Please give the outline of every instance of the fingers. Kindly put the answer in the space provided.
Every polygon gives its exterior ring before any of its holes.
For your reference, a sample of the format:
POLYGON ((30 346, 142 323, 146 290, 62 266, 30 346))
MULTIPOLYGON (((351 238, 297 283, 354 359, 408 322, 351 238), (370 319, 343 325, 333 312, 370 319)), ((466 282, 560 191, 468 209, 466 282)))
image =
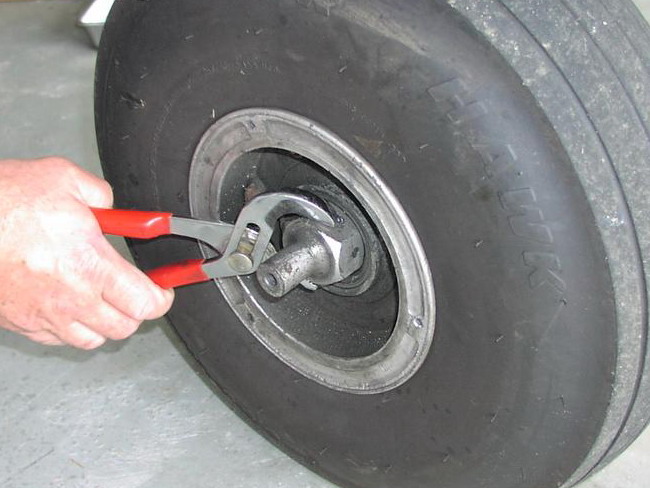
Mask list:
POLYGON ((108 339, 115 340, 122 340, 127 338, 137 331, 141 321, 132 318, 122 313, 109 304, 104 302, 99 305, 96 309, 79 317, 78 320, 93 331, 108 339))
POLYGON ((107 243, 99 244, 103 258, 98 265, 104 268, 98 273, 101 277, 100 296, 78 296, 79 301, 67 313, 73 313, 77 323, 83 327, 76 325, 70 330, 71 335, 59 336, 65 342, 75 346, 90 349, 97 347, 103 343, 105 339, 123 340, 135 333, 143 320, 158 318, 165 314, 172 305, 174 295, 173 291, 162 289, 156 285, 138 269, 126 260, 107 243))
POLYGON ((66 344, 54 334, 46 331, 30 332, 25 331, 21 331, 21 334, 33 341, 44 345, 53 346, 58 346, 66 344))
POLYGON ((103 302, 93 306, 87 306, 88 302, 82 304, 87 297, 81 299, 68 310, 63 309, 63 316, 76 317, 63 322, 54 322, 54 317, 47 318, 41 329, 33 331, 19 331, 31 339, 41 343, 50 345, 65 344, 75 347, 89 350, 94 349, 104 344, 107 339, 118 340, 126 339, 137 330, 142 321, 133 319, 123 314, 107 303, 103 302), (70 310, 75 310, 73 315, 70 310))
POLYGON ((140 321, 156 319, 167 313, 173 301, 173 291, 161 289, 134 267, 132 271, 113 271, 107 281, 103 294, 104 300, 126 315, 140 321))
POLYGON ((103 237, 94 241, 93 251, 84 251, 83 258, 77 259, 74 266, 65 266, 67 279, 72 292, 66 300, 57 300, 47 315, 49 324, 59 324, 49 330, 65 343, 83 349, 93 349, 102 345, 107 339, 122 340, 132 335, 136 331, 143 320, 156 318, 165 314, 171 306, 174 295, 172 291, 164 290, 156 285, 138 269, 125 259, 103 237))
POLYGON ((150 320, 163 316, 171 307, 175 293, 171 290, 164 290, 155 284, 141 271, 126 260, 110 246, 107 240, 99 251, 105 259, 106 265, 102 298, 108 303, 127 316, 139 321, 150 320))
POLYGON ((89 309, 76 320, 72 321, 68 326, 58 327, 49 334, 54 337, 48 337, 44 336, 34 340, 43 343, 56 342, 68 344, 72 346, 84 349, 94 349, 104 344, 107 339, 116 340, 126 339, 136 332, 142 321, 127 316, 107 303, 101 303, 97 308, 89 309))
POLYGON ((72 346, 84 349, 93 349, 102 345, 107 339, 116 340, 123 340, 135 333, 143 320, 158 317, 165 314, 171 304, 171 298, 167 299, 169 294, 149 281, 147 277, 116 253, 121 261, 116 265, 110 264, 105 260, 100 261, 99 266, 106 269, 100 270, 93 288, 89 286, 77 289, 66 302, 58 302, 48 315, 49 324, 48 329, 62 341, 72 346), (62 321, 56 317, 69 317, 62 321))
MULTIPOLYGON (((59 327, 54 331, 49 332, 57 337, 61 342, 77 348, 89 350, 94 349, 104 344, 106 340, 103 336, 92 330, 85 325, 77 321, 73 321, 64 327, 59 327)), ((39 334, 43 332, 38 332, 39 334)))

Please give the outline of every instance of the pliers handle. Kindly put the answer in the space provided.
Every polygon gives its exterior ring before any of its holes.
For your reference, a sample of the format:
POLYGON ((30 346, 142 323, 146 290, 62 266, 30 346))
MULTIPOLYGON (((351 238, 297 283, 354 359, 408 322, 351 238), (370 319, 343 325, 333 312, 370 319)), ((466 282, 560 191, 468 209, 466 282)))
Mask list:
MULTIPOLYGON (((165 212, 91 208, 98 222, 103 233, 138 239, 150 239, 167 235, 173 235, 172 224, 174 217, 172 213, 165 212)), ((203 269, 204 259, 191 259, 153 269, 145 272, 149 278, 162 288, 172 288, 211 280, 203 269)))
POLYGON ((260 194, 245 205, 234 224, 218 221, 208 221, 178 217, 168 212, 91 208, 103 233, 138 239, 150 239, 167 235, 174 235, 194 238, 207 244, 219 253, 219 257, 214 259, 192 259, 160 267, 145 272, 155 283, 164 288, 172 288, 227 277, 254 273, 268 255, 268 249, 278 218, 290 214, 312 219, 328 225, 335 225, 334 220, 321 204, 304 195, 287 192, 260 194))
POLYGON ((165 212, 111 209, 91 208, 92 212, 100 225, 102 232, 106 234, 120 235, 124 237, 143 239, 152 239, 161 236, 171 234, 171 220, 174 214, 165 212))

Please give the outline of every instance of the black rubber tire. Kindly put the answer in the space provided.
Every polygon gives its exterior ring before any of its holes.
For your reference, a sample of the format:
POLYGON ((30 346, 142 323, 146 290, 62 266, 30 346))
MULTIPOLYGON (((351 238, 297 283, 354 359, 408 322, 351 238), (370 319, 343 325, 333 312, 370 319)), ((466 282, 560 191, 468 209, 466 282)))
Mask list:
MULTIPOLYGON (((650 415, 647 366, 647 297, 643 258, 650 256, 650 238, 645 187, 649 177, 650 38, 647 25, 629 1, 543 0, 270 0, 118 0, 105 29, 97 66, 96 117, 99 146, 105 174, 114 187, 118 206, 188 213, 188 168, 197 141, 215 119, 241 107, 272 107, 290 110, 322 123, 366 156, 400 199, 424 242, 436 288, 436 335, 426 364, 400 388, 377 396, 340 393, 303 378, 267 351, 241 324, 211 283, 179 289, 170 319, 187 346, 241 416, 288 453, 323 476, 345 487, 535 488, 574 484, 604 464, 636 438, 650 415)), ((186 241, 165 240, 131 245, 138 263, 145 268, 199 255, 197 245, 186 241)))

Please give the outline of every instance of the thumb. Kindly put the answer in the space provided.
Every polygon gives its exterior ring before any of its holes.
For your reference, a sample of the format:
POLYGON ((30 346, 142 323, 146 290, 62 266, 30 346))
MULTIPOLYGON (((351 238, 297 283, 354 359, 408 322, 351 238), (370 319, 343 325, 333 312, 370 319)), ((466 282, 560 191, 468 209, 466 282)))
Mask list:
POLYGON ((78 197, 87 205, 91 207, 104 208, 109 208, 113 206, 113 193, 112 188, 108 182, 90 173, 80 170, 77 180, 78 197))

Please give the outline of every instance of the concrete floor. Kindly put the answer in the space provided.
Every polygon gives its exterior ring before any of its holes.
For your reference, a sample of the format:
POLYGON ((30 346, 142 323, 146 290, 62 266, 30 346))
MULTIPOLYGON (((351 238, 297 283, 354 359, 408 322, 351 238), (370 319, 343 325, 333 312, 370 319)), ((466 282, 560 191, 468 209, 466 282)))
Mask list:
MULTIPOLYGON (((163 320, 147 324, 130 340, 92 352, 42 347, 0 330, 0 485, 4 488, 33 487, 100 488, 175 488, 179 486, 247 488, 324 488, 334 486, 309 472, 266 442, 223 405, 182 357, 176 340, 163 320)), ((73 0, 50 0, 42 2, 0 3, 0 158, 57 154, 71 158, 95 173, 101 174, 93 130, 92 85, 95 54, 84 32, 74 27, 75 19, 85 2, 73 0)), ((623 456, 579 488, 646 488, 650 477, 650 431, 646 432, 623 456)), ((650 0, 640 0, 640 5, 650 14, 650 0)), ((121 241, 114 240, 115 245, 126 252, 121 241)))

